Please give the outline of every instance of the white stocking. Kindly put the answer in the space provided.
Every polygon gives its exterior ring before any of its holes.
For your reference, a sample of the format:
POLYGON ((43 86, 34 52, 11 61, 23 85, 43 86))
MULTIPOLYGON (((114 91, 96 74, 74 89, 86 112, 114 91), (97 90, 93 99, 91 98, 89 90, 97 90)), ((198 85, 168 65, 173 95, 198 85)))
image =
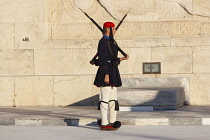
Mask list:
POLYGON ((110 95, 109 108, 110 109, 109 112, 109 121, 110 123, 114 123, 116 121, 117 111, 115 111, 115 100, 117 100, 117 89, 118 88, 114 87, 110 90, 112 91, 110 95), (114 101, 111 101, 112 100, 114 101))
POLYGON ((104 101, 102 102, 101 102, 100 106, 101 114, 101 125, 105 125, 109 124, 107 117, 108 113, 107 115, 108 111, 108 104, 110 98, 111 88, 112 87, 103 87, 99 88, 101 89, 101 101, 104 101), (103 102, 107 102, 107 103, 105 103, 103 102))

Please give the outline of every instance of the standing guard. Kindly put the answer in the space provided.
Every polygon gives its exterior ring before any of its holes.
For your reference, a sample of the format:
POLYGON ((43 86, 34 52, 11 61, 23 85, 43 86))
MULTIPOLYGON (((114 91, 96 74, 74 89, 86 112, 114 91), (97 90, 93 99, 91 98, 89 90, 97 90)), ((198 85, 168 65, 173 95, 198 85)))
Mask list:
POLYGON ((116 130, 121 127, 121 123, 120 121, 116 121, 117 111, 119 111, 119 104, 117 100, 117 87, 120 87, 122 84, 120 74, 118 68, 118 66, 122 60, 126 60, 130 57, 124 51, 120 49, 120 48, 116 42, 113 37, 116 31, 120 26, 127 15, 128 13, 124 16, 115 29, 115 27, 114 23, 110 22, 105 22, 102 29, 93 19, 88 16, 88 14, 83 11, 79 8, 98 28, 103 34, 103 36, 100 40, 98 45, 98 49, 96 54, 90 62, 92 65, 94 64, 99 67, 95 78, 94 85, 98 87, 100 87, 100 100, 98 106, 98 110, 101 110, 101 118, 98 122, 98 126, 99 125, 101 130, 116 130), (118 56, 118 51, 119 51, 125 56, 121 58, 116 57, 118 56), (109 113, 109 118, 108 115, 108 111, 109 113))
POLYGON ((116 120, 117 111, 119 110, 119 104, 117 100, 117 87, 120 87, 122 84, 119 71, 118 66, 122 60, 127 60, 129 56, 124 57, 120 58, 117 57, 118 53, 118 46, 116 42, 115 40, 114 42, 113 36, 116 32, 114 23, 110 22, 105 22, 103 26, 104 33, 103 36, 100 41, 99 40, 97 55, 98 53, 98 63, 99 67, 95 78, 94 85, 101 88, 100 89, 100 101, 98 107, 101 111, 101 121, 99 125, 100 125, 101 130, 114 130, 118 129, 121 125, 121 122, 117 121, 116 120), (109 120, 108 117, 108 111, 109 113, 109 120))

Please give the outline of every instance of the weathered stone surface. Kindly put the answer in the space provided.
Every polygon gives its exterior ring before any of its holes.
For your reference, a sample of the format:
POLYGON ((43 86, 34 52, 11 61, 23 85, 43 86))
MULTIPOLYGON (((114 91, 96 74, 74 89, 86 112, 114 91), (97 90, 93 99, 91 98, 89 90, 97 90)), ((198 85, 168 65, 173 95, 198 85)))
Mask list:
MULTIPOLYGON (((155 1, 151 0, 145 1, 141 0, 137 2, 136 0, 128 1, 117 1, 107 2, 103 0, 96 1, 92 1, 85 4, 84 2, 74 0, 76 5, 71 4, 69 1, 66 0, 62 1, 50 1, 49 4, 48 17, 50 22, 55 23, 52 27, 52 31, 53 38, 58 39, 62 39, 82 37, 90 37, 90 34, 87 35, 88 31, 92 29, 91 36, 98 36, 99 33, 97 28, 91 27, 93 25, 87 25, 90 23, 84 22, 86 17, 78 10, 74 10, 85 6, 85 11, 95 19, 99 21, 101 26, 105 19, 111 21, 117 22, 113 19, 121 19, 130 7, 132 8, 126 19, 128 23, 124 23, 120 32, 118 35, 121 36, 121 31, 127 31, 122 35, 127 36, 146 36, 177 35, 196 35, 200 34, 200 23, 196 21, 192 21, 194 13, 193 12, 193 4, 192 0, 186 0, 182 1, 172 0, 173 1, 165 0, 161 0, 155 1), (67 23, 75 24, 75 25, 73 26, 61 23, 67 23), (76 32, 74 26, 81 26, 77 30, 76 32), (80 25, 76 24, 75 20, 80 22, 80 25), (146 22, 134 22, 136 21, 148 21, 146 22), (160 22, 162 20, 168 20, 160 22), (178 22, 174 20, 179 20, 178 22), (158 23, 156 20, 159 20, 158 23), (173 20, 172 22, 168 21, 173 20), (104 7, 106 10, 105 12, 104 7)), ((202 14, 198 12, 194 14, 202 14)))
MULTIPOLYGON (((142 0, 137 1, 133 0, 130 0, 129 2, 125 0, 120 1, 114 0, 113 3, 112 7, 106 5, 106 8, 109 9, 113 16, 119 19, 124 16, 124 15, 127 11, 129 8, 127 7, 132 7, 132 8, 128 15, 127 20, 150 20, 155 18, 156 13, 154 13, 156 6, 157 3, 155 1, 151 0, 144 1, 142 0), (111 8, 113 9, 113 12, 111 12, 111 8)), ((106 1, 103 0, 105 4, 106 1)))
POLYGON ((71 2, 67 0, 56 0, 58 1, 52 0, 54 1, 49 1, 49 10, 48 15, 50 15, 50 21, 55 22, 61 21, 62 22, 72 21, 76 19, 76 20, 80 20, 85 18, 79 10, 73 10, 78 8, 79 7, 94 17, 96 17, 101 20, 108 19, 116 19, 120 20, 128 10, 131 6, 133 8, 132 9, 129 13, 127 20, 132 21, 144 20, 165 19, 190 19, 192 16, 187 13, 179 4, 180 3, 184 5, 189 11, 192 11, 192 0, 185 0, 179 1, 175 0, 171 1, 167 0, 146 0, 148 1, 141 0, 135 1, 137 0, 130 0, 129 2, 125 0, 121 1, 120 2, 116 0, 110 1, 100 0, 96 1, 92 0, 87 2, 83 0, 74 0, 71 2))
POLYGON ((51 49, 49 50, 34 50, 35 71, 35 74, 38 75, 59 75, 72 74, 73 72, 73 64, 72 53, 72 49, 51 49))
POLYGON ((122 79, 123 85, 123 87, 148 87, 146 88, 153 87, 189 87, 189 80, 188 78, 184 78, 180 77, 181 78, 175 77, 177 78, 126 78, 122 79))
POLYGON ((15 48, 14 43, 14 31, 15 25, 13 24, 1 24, 1 21, 0 23, 0 43, 1 41, 0 46, 0 50, 3 49, 13 49, 15 48))
MULTIPOLYGON (((90 48, 88 49, 94 48, 95 50, 96 51, 97 51, 98 43, 100 39, 100 37, 98 40, 94 40, 84 39, 80 40, 82 39, 78 40, 67 40, 66 42, 66 46, 61 46, 64 47, 69 48, 82 49, 86 49, 90 48)), ((54 48, 58 48, 56 45, 54 48)), ((63 41, 65 41, 64 39, 63 41)))
POLYGON ((178 21, 176 22, 172 22, 171 28, 170 29, 172 33, 170 34, 173 35, 196 35, 201 34, 200 27, 201 29, 201 24, 199 22, 193 21, 195 22, 191 22, 187 21, 189 22, 183 21, 178 21))
MULTIPOLYGON (((165 37, 163 36, 160 37, 156 36, 146 36, 132 37, 132 41, 130 40, 124 39, 124 40, 122 39, 117 40, 119 39, 117 39, 118 31, 116 34, 116 40, 118 44, 120 47, 121 48, 139 48, 144 47, 142 48, 149 47, 147 48, 152 47, 161 47, 170 46, 171 40, 171 38, 166 36, 165 37)), ((122 32, 123 34, 123 31, 122 32)))
POLYGON ((42 126, 68 126, 67 122, 64 121, 64 119, 42 119, 42 126))
POLYGON ((175 109, 181 106, 186 103, 188 104, 189 102, 189 79, 187 78, 129 78, 127 79, 122 79, 123 85, 123 87, 119 88, 118 91, 119 92, 118 96, 118 100, 119 100, 121 105, 127 105, 131 106, 140 105, 155 106, 159 111, 158 106, 162 106, 159 108, 166 109, 175 109))
POLYGON ((152 118, 154 119, 150 118, 151 119, 145 118, 146 119, 142 118, 136 118, 135 126, 136 125, 169 125, 169 119, 167 118, 152 118))
POLYGON ((33 22, 33 18, 34 0, 18 0, 14 1, 12 0, 8 0, 6 1, 0 1, 1 9, 0 18, 0 22, 7 23, 24 22, 33 22))
POLYGON ((202 125, 202 118, 169 118, 169 125, 202 125))
POLYGON ((190 83, 189 99, 190 105, 209 105, 210 100, 209 91, 210 83, 208 79, 210 78, 210 75, 208 74, 173 74, 172 78, 173 77, 188 77, 190 81, 189 83, 190 83))
MULTIPOLYGON (((127 61, 121 61, 119 66, 118 66, 120 74, 128 74, 131 72, 128 72, 132 69, 129 69, 129 62, 127 61)), ((128 54, 129 54, 130 57, 131 49, 129 48, 123 48, 123 51, 128 54)), ((119 57, 123 57, 121 53, 120 55, 120 51, 118 57, 121 58, 119 57)))
POLYGON ((73 22, 70 24, 51 24, 51 32, 50 30, 53 39, 67 39, 71 38, 72 39, 85 38, 89 38, 99 36, 101 35, 99 30, 92 31, 94 30, 91 29, 93 29, 95 25, 92 25, 92 23, 87 23, 81 22, 83 23, 77 23, 73 22))
POLYGON ((156 75, 154 74, 136 74, 132 75, 132 78, 156 78, 156 75))
POLYGON ((92 93, 92 80, 91 76, 55 76, 54 79, 54 87, 53 89, 55 94, 54 97, 54 104, 55 106, 59 106, 74 105, 74 104, 81 105, 87 105, 92 103, 92 99, 91 98, 88 100, 89 96, 90 98, 93 94, 92 93))
POLYGON ((0 71, 0 76, 7 76, 24 75, 32 75, 34 74, 33 57, 33 50, 1 50, 0 53, 0 64, 1 62, 0 71))
MULTIPOLYGON (((137 74, 141 74, 143 73, 142 68, 142 63, 145 62, 151 62, 151 48, 131 48, 130 51, 129 53, 128 51, 129 57, 130 55, 129 60, 120 62, 123 64, 121 64, 122 66, 127 63, 127 66, 125 65, 124 69, 128 71, 128 73, 137 74)), ((121 71, 121 67, 120 65, 120 69, 121 71)))
POLYGON ((123 125, 136 125, 135 122, 136 121, 135 118, 125 119, 127 118, 118 118, 118 119, 122 124, 123 125))
POLYGON ((47 12, 49 5, 48 6, 49 0, 43 0, 45 1, 41 0, 35 0, 34 3, 34 16, 33 14, 34 19, 33 19, 35 23, 40 22, 38 23, 42 22, 42 23, 47 21, 47 16, 48 16, 47 12))
POLYGON ((210 1, 208 0, 193 0, 193 13, 195 13, 201 16, 206 16, 210 17, 210 1))
MULTIPOLYGON (((203 24, 202 22, 201 29, 201 34, 204 35, 210 35, 210 22, 206 22, 208 23, 205 22, 203 24)), ((209 19, 210 21, 210 18, 209 19)))
POLYGON ((92 101, 92 105, 97 106, 100 99, 99 100, 100 96, 99 98, 100 92, 100 88, 95 86, 96 85, 93 85, 95 79, 95 75, 91 76, 92 80, 91 79, 92 83, 92 98, 93 96, 92 101))
POLYGON ((210 36, 207 36, 200 35, 196 36, 173 36, 171 40, 171 46, 181 47, 190 46, 188 47, 195 46, 197 47, 202 46, 209 46, 210 44, 210 39, 209 41, 210 36))
POLYGON ((138 106, 142 105, 151 106, 174 106, 175 109, 176 107, 177 106, 181 106, 184 104, 185 100, 185 94, 182 88, 151 88, 153 87, 148 88, 144 88, 138 87, 140 88, 134 87, 136 88, 119 88, 118 91, 118 99, 121 105, 127 106, 125 105, 132 106, 138 106))
POLYGON ((171 78, 172 76, 172 74, 134 74, 133 73, 132 78, 171 78))
POLYGON ((157 74, 156 73, 155 78, 171 78, 172 76, 172 74, 157 74))
POLYGON ((210 74, 195 74, 197 75, 193 75, 190 80, 190 88, 191 86, 190 93, 190 98, 191 104, 198 105, 205 105, 210 104, 210 96, 209 92, 210 88, 210 74))
POLYGON ((15 125, 18 126, 42 126, 42 119, 15 119, 15 125))
MULTIPOLYGON (((124 23, 125 25, 121 27, 121 28, 116 35, 117 40, 118 39, 129 39, 134 36, 136 37, 141 36, 156 36, 160 37, 160 36, 181 35, 207 35, 209 34, 208 27, 209 29, 209 24, 201 24, 200 22, 190 21, 178 21, 174 22, 170 21, 163 21, 155 22, 151 21, 149 22, 128 22, 124 23)), ((52 38, 55 39, 66 39, 73 38, 71 39, 86 38, 95 38, 95 37, 99 38, 100 36, 100 32, 95 26, 95 28, 90 25, 86 23, 82 23, 82 25, 75 30, 72 26, 71 24, 75 24, 75 26, 79 26, 73 22, 70 24, 53 24, 52 27, 52 38), (85 32, 91 32, 91 35, 90 35, 85 32)), ((155 41, 154 39, 153 42, 155 41)))
POLYGON ((32 76, 28 77, 15 77, 15 105, 18 106, 52 106, 53 104, 54 95, 53 92, 53 77, 47 76, 32 76))
POLYGON ((73 56, 74 74, 96 74, 96 72, 98 68, 98 66, 92 65, 90 64, 90 60, 96 55, 97 51, 96 49, 73 49, 73 56))
POLYGON ((4 119, 0 119, 0 125, 15 125, 15 119, 13 118, 7 118, 9 119, 2 118, 4 119))
POLYGON ((50 27, 48 23, 17 23, 15 27, 15 46, 19 48, 20 49, 49 49, 53 47, 53 42, 49 40, 48 40, 51 36, 51 35, 47 33, 49 33, 48 28, 50 31, 50 27), (29 41, 24 41, 22 40, 26 37, 30 38, 29 39, 29 41))
POLYGON ((124 78, 132 78, 133 76, 129 74, 125 75, 127 74, 121 74, 121 79, 124 78))
POLYGON ((13 106, 14 94, 14 78, 6 77, 0 77, 0 106, 13 106))
POLYGON ((192 16, 185 11, 180 5, 181 4, 185 6, 188 11, 192 11, 192 0, 157 0, 156 2, 157 6, 155 7, 158 14, 158 18, 161 19, 167 19, 167 20, 171 19, 175 20, 179 19, 183 19, 188 20, 192 19, 192 16))
POLYGON ((209 54, 210 50, 210 46, 206 46, 208 47, 201 47, 197 48, 197 47, 193 49, 193 73, 210 73, 210 52, 209 54))
POLYGON ((153 48, 152 51, 152 61, 155 62, 161 62, 161 73, 165 74, 166 73, 192 73, 192 48, 190 47, 183 47, 185 48, 177 47, 160 47, 158 48, 153 48))
MULTIPOLYGON (((197 35, 208 34, 208 31, 202 30, 206 28, 207 27, 196 21, 146 21, 144 22, 130 22, 122 23, 125 25, 121 27, 116 36, 119 39, 125 39, 125 37, 130 38, 134 36, 164 36, 169 36, 174 35, 172 36, 179 35, 197 35)), ((84 38, 91 38, 100 37, 100 31, 92 24, 81 22, 80 24, 73 22, 72 22, 68 24, 63 24, 59 23, 55 24, 52 24, 51 27, 52 30, 50 30, 53 39, 69 39, 69 38, 73 39, 84 38), (91 31, 91 35, 89 34, 91 31)))
MULTIPOLYGON (((128 54, 129 54, 129 60, 125 61, 122 61, 119 66, 120 73, 123 74, 140 74, 144 73, 142 71, 142 63, 145 62, 151 62, 151 48, 123 48, 123 51, 128 54)), ((123 57, 120 53, 119 57, 123 57)))
POLYGON ((85 15, 77 8, 79 7, 87 12, 88 14, 95 15, 95 13, 97 13, 99 6, 98 2, 94 0, 85 1, 83 0, 75 0, 71 1, 67 0, 48 0, 48 20, 51 22, 66 22, 78 20, 83 20, 87 18, 87 17, 83 16, 85 15), (74 10, 77 9, 79 10, 74 10))

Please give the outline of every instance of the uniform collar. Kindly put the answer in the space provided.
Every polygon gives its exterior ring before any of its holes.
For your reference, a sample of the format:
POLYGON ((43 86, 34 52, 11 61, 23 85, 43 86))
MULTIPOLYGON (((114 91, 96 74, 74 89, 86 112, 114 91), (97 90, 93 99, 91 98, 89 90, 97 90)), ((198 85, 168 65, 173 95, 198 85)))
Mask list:
POLYGON ((110 37, 106 35, 103 35, 103 37, 104 37, 109 40, 110 40, 110 37))

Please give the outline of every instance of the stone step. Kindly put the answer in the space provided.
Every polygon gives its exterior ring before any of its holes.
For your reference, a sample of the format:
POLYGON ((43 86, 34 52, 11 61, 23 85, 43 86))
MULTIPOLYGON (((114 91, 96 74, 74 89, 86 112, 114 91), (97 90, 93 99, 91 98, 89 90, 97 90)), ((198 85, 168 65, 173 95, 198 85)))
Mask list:
POLYGON ((118 88, 118 100, 121 106, 151 106, 155 109, 153 110, 171 110, 176 109, 184 104, 185 100, 185 96, 184 93, 183 88, 179 87, 174 87, 168 88, 170 87, 165 88, 161 87, 152 88, 148 88, 128 87, 120 87, 122 88, 118 88))
POLYGON ((119 109, 119 111, 128 111, 141 112, 141 111, 146 112, 153 111, 153 106, 142 106, 132 107, 128 106, 130 107, 126 106, 120 106, 119 109))
MULTIPOLYGON (((7 119, 0 119, 0 127, 1 125, 8 126, 97 126, 97 118, 51 118, 46 119, 30 118, 29 119, 25 118, 16 118, 18 119, 13 118, 9 118, 7 119)), ((122 125, 206 125, 210 125, 210 118, 196 118, 188 117, 182 118, 184 117, 176 118, 169 118, 165 117, 159 118, 138 118, 134 117, 132 118, 118 118, 119 121, 121 121, 122 125)))

